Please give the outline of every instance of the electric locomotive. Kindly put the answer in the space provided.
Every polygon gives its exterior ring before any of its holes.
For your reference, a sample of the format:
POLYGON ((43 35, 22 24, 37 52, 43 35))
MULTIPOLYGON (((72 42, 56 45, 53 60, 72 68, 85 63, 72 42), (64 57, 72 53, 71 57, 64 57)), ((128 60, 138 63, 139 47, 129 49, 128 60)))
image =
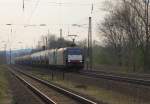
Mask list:
POLYGON ((67 55, 66 64, 68 67, 72 67, 83 68, 84 66, 84 59, 83 50, 80 48, 67 48, 66 51, 67 55))

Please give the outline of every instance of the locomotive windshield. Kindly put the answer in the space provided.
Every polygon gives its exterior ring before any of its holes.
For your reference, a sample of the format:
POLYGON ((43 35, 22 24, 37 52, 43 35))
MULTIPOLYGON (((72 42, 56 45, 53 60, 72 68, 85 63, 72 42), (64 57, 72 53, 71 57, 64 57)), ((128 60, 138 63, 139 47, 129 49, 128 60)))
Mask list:
POLYGON ((82 53, 81 49, 68 49, 68 55, 81 55, 82 53))

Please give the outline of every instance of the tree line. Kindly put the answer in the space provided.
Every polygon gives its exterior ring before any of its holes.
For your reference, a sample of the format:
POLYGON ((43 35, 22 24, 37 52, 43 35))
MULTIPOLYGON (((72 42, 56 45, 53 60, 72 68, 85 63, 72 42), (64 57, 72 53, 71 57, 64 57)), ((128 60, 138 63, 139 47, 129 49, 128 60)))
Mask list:
POLYGON ((37 43, 37 44, 36 48, 31 51, 33 52, 40 51, 48 49, 54 49, 58 48, 69 47, 73 45, 74 45, 72 41, 67 40, 62 37, 61 38, 59 37, 60 38, 56 37, 56 35, 51 33, 52 34, 48 34, 44 36, 41 36, 41 37, 39 41, 41 43, 37 43))
POLYGON ((134 71, 136 71, 138 69, 144 69, 144 71, 148 71, 148 70, 150 67, 150 37, 149 26, 150 26, 148 22, 150 19, 148 15, 149 11, 150 13, 149 7, 147 7, 147 4, 142 0, 120 0, 122 1, 116 4, 118 5, 111 8, 110 7, 109 15, 107 15, 104 21, 101 25, 98 26, 98 32, 103 35, 99 35, 102 36, 106 39, 104 39, 105 45, 105 51, 110 54, 109 55, 110 59, 111 59, 115 60, 111 63, 121 66, 127 66, 134 71))

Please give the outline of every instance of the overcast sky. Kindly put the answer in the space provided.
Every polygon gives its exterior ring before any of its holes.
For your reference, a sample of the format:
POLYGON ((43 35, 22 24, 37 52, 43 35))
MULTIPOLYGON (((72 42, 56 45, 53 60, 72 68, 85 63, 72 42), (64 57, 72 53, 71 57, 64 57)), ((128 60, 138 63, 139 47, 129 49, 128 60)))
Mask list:
POLYGON ((20 48, 30 47, 34 46, 42 35, 46 35, 48 31, 59 36, 59 29, 62 28, 63 30, 63 36, 68 39, 68 30, 71 35, 73 34, 77 34, 78 35, 77 40, 86 39, 87 37, 87 26, 85 25, 81 28, 77 27, 73 27, 72 24, 77 24, 81 25, 83 24, 88 24, 88 17, 92 15, 91 14, 92 3, 94 4, 94 8, 92 16, 93 18, 93 27, 94 27, 93 31, 94 39, 96 39, 96 31, 95 27, 97 22, 103 20, 106 12, 102 9, 104 6, 103 4, 104 0, 25 0, 24 11, 23 10, 23 0, 0 0, 0 49, 2 50, 4 46, 4 42, 1 41, 5 41, 7 44, 8 49, 9 47, 8 41, 12 40, 11 41, 11 46, 13 49, 20 48), (39 26, 37 26, 41 24, 45 24, 48 26, 42 26, 44 27, 39 26), (12 24, 11 26, 5 24, 12 24), (12 35, 11 32, 11 27, 12 29, 12 35))

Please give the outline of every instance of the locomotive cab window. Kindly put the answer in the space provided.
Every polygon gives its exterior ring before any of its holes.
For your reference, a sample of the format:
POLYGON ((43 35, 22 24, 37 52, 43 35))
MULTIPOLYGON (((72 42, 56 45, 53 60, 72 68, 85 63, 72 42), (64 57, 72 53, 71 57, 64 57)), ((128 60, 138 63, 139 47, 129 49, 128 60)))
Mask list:
POLYGON ((69 49, 68 51, 68 55, 81 55, 82 53, 83 52, 79 49, 69 49))

